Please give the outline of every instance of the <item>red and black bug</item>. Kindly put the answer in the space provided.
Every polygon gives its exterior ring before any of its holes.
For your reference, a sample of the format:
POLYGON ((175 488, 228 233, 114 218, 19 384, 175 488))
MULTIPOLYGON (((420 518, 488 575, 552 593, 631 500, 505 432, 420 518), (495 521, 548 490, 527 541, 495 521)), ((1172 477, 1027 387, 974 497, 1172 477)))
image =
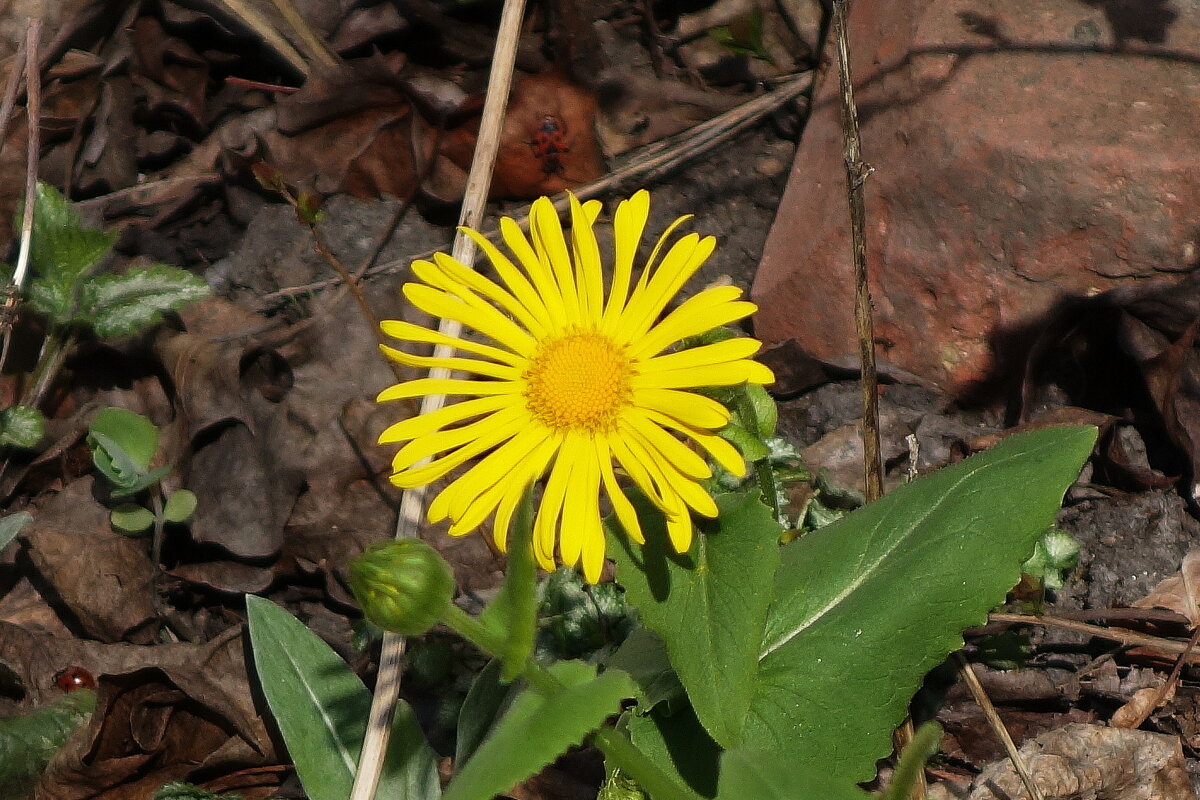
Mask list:
POLYGON ((548 177, 552 175, 562 175, 564 169, 561 158, 562 154, 569 153, 570 149, 566 142, 566 131, 564 123, 557 117, 548 114, 544 116, 534 133, 534 137, 529 143, 535 155, 541 162, 541 170, 548 177))
POLYGON ((97 686, 94 676, 87 670, 78 666, 72 666, 58 672, 55 676, 55 684, 62 692, 70 692, 82 689, 93 689, 97 686))

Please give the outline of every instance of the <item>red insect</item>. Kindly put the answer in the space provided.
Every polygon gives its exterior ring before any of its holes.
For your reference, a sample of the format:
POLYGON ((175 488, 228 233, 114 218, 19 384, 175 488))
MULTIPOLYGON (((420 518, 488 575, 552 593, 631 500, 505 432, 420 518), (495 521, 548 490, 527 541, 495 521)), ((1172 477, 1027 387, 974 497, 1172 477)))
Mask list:
POLYGON ((58 672, 55 677, 55 684, 62 692, 70 692, 82 689, 94 689, 96 685, 95 677, 87 670, 78 666, 72 666, 58 672))
POLYGON ((562 154, 569 153, 570 149, 566 142, 566 131, 564 123, 558 118, 552 115, 545 115, 534 133, 534 138, 529 143, 536 157, 541 160, 541 168, 546 177, 553 175, 562 175, 564 169, 561 158, 562 154))

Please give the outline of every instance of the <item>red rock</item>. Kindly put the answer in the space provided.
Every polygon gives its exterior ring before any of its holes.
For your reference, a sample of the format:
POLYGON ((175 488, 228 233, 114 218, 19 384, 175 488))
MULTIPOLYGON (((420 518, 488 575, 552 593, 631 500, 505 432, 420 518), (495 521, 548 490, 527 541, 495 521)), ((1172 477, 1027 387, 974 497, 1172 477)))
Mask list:
MULTIPOLYGON (((988 377, 996 363, 997 334, 1032 322, 1065 295, 1092 295, 1123 283, 1196 268, 1200 228, 1200 0, 942 0, 855 0, 851 7, 850 43, 865 160, 876 169, 866 183, 868 256, 879 356, 957 393, 988 377)), ((823 80, 755 281, 756 333, 769 344, 793 338, 800 347, 823 361, 856 354, 848 219, 836 63, 823 80)))

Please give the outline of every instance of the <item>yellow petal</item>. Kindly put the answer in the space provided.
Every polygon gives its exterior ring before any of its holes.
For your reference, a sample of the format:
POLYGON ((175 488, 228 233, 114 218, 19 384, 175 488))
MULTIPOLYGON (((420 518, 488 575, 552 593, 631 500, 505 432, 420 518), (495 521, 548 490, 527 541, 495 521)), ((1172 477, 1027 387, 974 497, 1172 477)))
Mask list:
POLYGON ((573 195, 569 195, 572 222, 571 235, 572 251, 575 267, 575 275, 578 288, 582 319, 593 320, 599 319, 603 312, 603 279, 599 246, 590 220, 583 207, 573 195))
POLYGON ((406 489, 428 484, 440 478, 462 464, 494 446, 506 437, 503 432, 492 432, 464 445, 441 458, 424 465, 415 466, 392 475, 390 479, 395 486, 406 489))
POLYGON ((468 268, 449 255, 439 252, 434 255, 436 266, 455 281, 485 298, 506 311, 511 315, 535 337, 545 334, 548 322, 538 318, 534 311, 521 302, 508 291, 474 270, 468 268))
POLYGON ((435 432, 411 441, 399 450, 393 459, 393 470, 399 472, 437 453, 453 449, 482 438, 506 439, 514 435, 528 424, 529 416, 527 410, 519 406, 502 409, 484 418, 460 427, 435 432))
POLYGON ((528 280, 506 256, 488 239, 478 232, 466 227, 460 227, 459 231, 471 238, 489 260, 504 284, 517 299, 538 321, 544 330, 552 326, 552 319, 544 301, 528 280))
POLYGON ((678 389, 735 385, 743 383, 768 384, 774 381, 773 373, 765 366, 749 360, 741 360, 726 363, 674 370, 664 370, 641 375, 635 375, 630 382, 635 391, 639 389, 678 389))
POLYGON ((642 291, 636 291, 628 305, 621 326, 621 332, 627 342, 636 342, 644 336, 685 283, 703 264, 715 249, 716 240, 711 235, 700 239, 693 233, 678 240, 664 258, 662 266, 642 291))
POLYGON ((668 537, 676 553, 684 553, 688 551, 691 544, 693 532, 693 525, 690 515, 683 514, 667 518, 667 529, 668 537))
POLYGON ((604 564, 605 540, 602 523, 600 519, 597 506, 593 505, 589 510, 589 514, 584 519, 584 525, 582 531, 583 544, 582 549, 582 563, 584 578, 588 583, 595 584, 600 580, 604 564))
MULTIPOLYGON (((707 307, 689 307, 689 303, 697 298, 706 299, 703 292, 687 300, 650 329, 646 336, 631 344, 629 353, 631 358, 637 360, 647 359, 658 354, 671 345, 686 338, 698 335, 749 316, 757 310, 757 305, 747 301, 724 302, 707 307)), ((719 287, 734 289, 738 287, 719 287)))
POLYGON ((473 353, 496 361, 522 367, 528 360, 509 351, 470 340, 454 337, 407 322, 399 320, 385 320, 380 323, 381 330, 390 337, 401 340, 450 347, 460 351, 473 353))
POLYGON ((492 378, 507 380, 514 380, 520 377, 521 371, 509 365, 458 357, 433 357, 412 355, 385 345, 380 345, 380 349, 386 357, 403 365, 425 369, 441 368, 451 371, 465 371, 492 378))
POLYGON ((534 249, 540 261, 549 266, 562 298, 568 324, 580 324, 583 320, 579 312, 580 306, 571 260, 557 211, 547 197, 541 197, 533 202, 530 212, 530 233, 534 249))
POLYGON ((711 477, 712 473, 706 462, 697 454, 648 419, 644 412, 639 410, 627 410, 620 418, 618 432, 636 432, 642 442, 656 459, 671 464, 682 473, 691 478, 701 480, 711 477))
POLYGON ((727 408, 715 400, 698 394, 667 389, 653 389, 644 388, 633 390, 633 402, 636 407, 659 411, 691 427, 714 430, 723 427, 730 422, 731 414, 727 408))
POLYGON ((381 433, 377 441, 381 444, 395 443, 408 440, 431 433, 456 422, 495 411, 513 403, 515 399, 509 395, 498 395, 469 400, 452 404, 432 412, 418 415, 391 425, 381 433))
POLYGON ((544 440, 544 433, 535 428, 523 426, 507 441, 502 444, 457 478, 429 504, 428 515, 432 522, 448 518, 456 522, 466 514, 468 505, 477 497, 499 483, 503 483, 501 478, 514 474, 512 464, 519 463, 544 440), (501 465, 501 469, 496 469, 497 464, 501 465))
POLYGON ((709 454, 715 461, 732 474, 739 477, 744 476, 746 472, 746 464, 740 452, 726 440, 715 434, 683 424, 673 418, 652 409, 643 409, 642 413, 646 414, 647 418, 658 424, 675 430, 693 440, 709 454))
POLYGON ((737 337, 706 345, 695 347, 646 360, 638 364, 638 371, 643 374, 648 374, 658 371, 670 371, 717 365, 746 358, 758 352, 761 348, 761 343, 755 339, 743 337, 737 337))
POLYGON ((530 335, 494 308, 484 303, 482 307, 472 306, 437 289, 419 283, 407 283, 402 289, 404 296, 418 308, 434 316, 457 321, 487 336, 516 353, 527 357, 533 354, 536 342, 530 335))
POLYGON ((434 394, 476 396, 487 396, 520 394, 524 389, 523 383, 511 381, 481 381, 458 379, 422 378, 394 385, 385 389, 377 396, 376 401, 381 402, 417 397, 434 394))
POLYGON ((618 484, 611 463, 612 458, 607 441, 602 437, 596 437, 595 441, 596 455, 605 492, 609 499, 618 520, 628 536, 638 544, 644 544, 645 540, 636 511, 618 484))
POLYGON ((669 513, 672 506, 671 497, 678 498, 701 515, 714 518, 718 513, 715 501, 699 484, 679 471, 672 463, 655 458, 653 451, 637 432, 633 430, 633 435, 628 436, 625 441, 630 451, 645 467, 651 479, 657 485, 669 513))
POLYGON ((516 222, 507 216, 500 219, 500 229, 504 241, 532 282, 539 296, 546 306, 551 322, 556 329, 561 329, 566 326, 567 320, 563 299, 548 265, 543 263, 516 222))
POLYGON ((554 552, 558 529, 558 521, 575 463, 574 453, 568 450, 569 439, 559 450, 545 487, 534 525, 533 538, 535 560, 545 569, 553 571, 555 562, 554 552))
POLYGON ((602 328, 605 332, 611 332, 611 326, 620 316, 629 293, 632 268, 648 217, 650 196, 647 191, 641 190, 619 204, 614 216, 613 232, 614 240, 614 265, 610 293, 604 313, 602 328))

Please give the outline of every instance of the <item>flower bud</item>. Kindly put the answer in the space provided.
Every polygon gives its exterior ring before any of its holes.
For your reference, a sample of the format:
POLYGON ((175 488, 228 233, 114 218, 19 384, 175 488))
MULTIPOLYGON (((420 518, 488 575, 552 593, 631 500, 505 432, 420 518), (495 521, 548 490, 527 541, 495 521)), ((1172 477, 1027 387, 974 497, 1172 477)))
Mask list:
POLYGON ((440 621, 454 594, 455 582, 450 567, 435 549, 419 539, 401 539, 376 543, 351 562, 349 569, 350 586, 366 617, 382 629, 409 636, 423 634, 440 621))

